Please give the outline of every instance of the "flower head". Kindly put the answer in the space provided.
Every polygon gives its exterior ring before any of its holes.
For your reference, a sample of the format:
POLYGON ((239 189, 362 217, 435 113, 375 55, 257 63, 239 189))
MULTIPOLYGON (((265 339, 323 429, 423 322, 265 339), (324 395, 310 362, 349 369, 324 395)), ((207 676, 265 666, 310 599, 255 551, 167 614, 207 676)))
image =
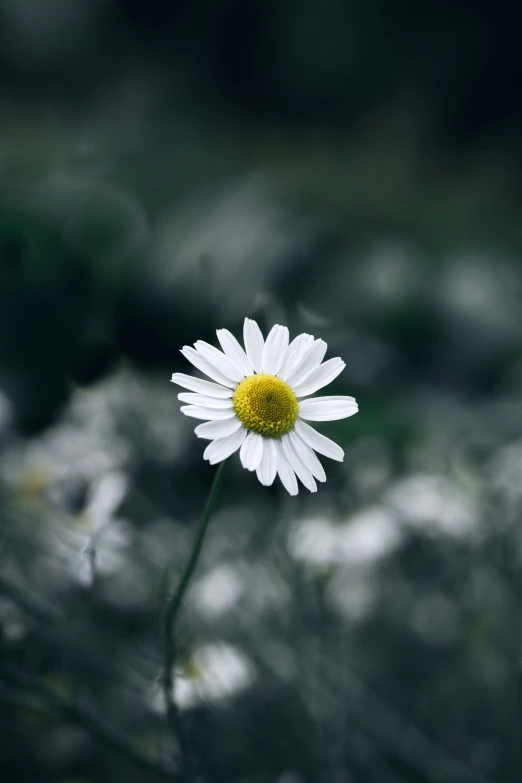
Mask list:
POLYGON ((181 352, 199 370, 213 380, 209 381, 180 373, 174 373, 171 381, 191 391, 178 394, 178 399, 187 404, 180 409, 186 415, 205 421, 194 429, 197 436, 211 441, 203 456, 212 464, 220 462, 238 450, 243 467, 256 473, 262 485, 271 485, 277 473, 287 491, 293 495, 298 493, 297 477, 310 491, 316 492, 316 480, 326 481, 324 470, 315 452, 339 461, 343 460, 344 452, 337 444, 308 425, 305 421, 325 421, 346 418, 359 411, 355 398, 347 396, 330 396, 305 399, 335 379, 346 365, 339 357, 323 361, 327 347, 324 341, 304 333, 297 336, 290 344, 288 328, 278 325, 273 326, 265 341, 257 322, 246 318, 244 324, 244 349, 227 329, 216 330, 222 351, 204 341, 197 341, 194 348, 186 345, 181 352))

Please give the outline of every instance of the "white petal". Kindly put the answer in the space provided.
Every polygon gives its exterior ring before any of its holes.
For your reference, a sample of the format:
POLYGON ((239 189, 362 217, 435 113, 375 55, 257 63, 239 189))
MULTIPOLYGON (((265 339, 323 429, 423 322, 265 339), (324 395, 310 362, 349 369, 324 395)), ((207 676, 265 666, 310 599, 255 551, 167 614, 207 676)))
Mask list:
POLYGON ((244 376, 242 372, 223 352, 206 342, 200 340, 195 343, 196 350, 225 376, 236 382, 240 382, 244 376))
POLYGON ((301 383, 297 384, 292 387, 296 396, 301 397, 312 394, 332 381, 342 372, 346 365, 343 360, 338 357, 330 359, 314 369, 301 383))
POLYGON ((236 417, 222 420, 207 421, 206 423, 199 425, 195 428, 195 433, 199 438, 210 439, 208 440, 223 438, 235 432, 242 427, 241 421, 236 417))
POLYGON ((226 329, 216 330, 217 336, 223 350, 227 357, 233 362, 236 367, 242 371, 243 375, 248 376, 253 375, 254 371, 244 350, 232 333, 226 329))
POLYGON ((289 341, 289 333, 288 328, 280 325, 275 325, 268 335, 264 345, 262 358, 263 372, 272 375, 276 375, 280 369, 285 359, 289 341))
POLYGON ((311 345, 306 350, 303 357, 290 374, 287 379, 287 383, 293 387, 300 384, 313 370, 321 364, 327 349, 327 345, 325 341, 318 339, 311 345))
POLYGON ((291 467, 304 486, 312 492, 317 492, 317 485, 311 473, 308 469, 302 462, 297 453, 291 440, 287 435, 280 440, 286 457, 291 467))
POLYGON ((283 485, 290 495, 298 495, 298 485, 295 473, 287 459, 281 441, 275 441, 277 453, 277 471, 283 485))
POLYGON ((208 420, 223 420, 235 417, 235 413, 234 409, 229 409, 225 410, 221 409, 215 409, 198 407, 189 405, 190 406, 181 406, 180 410, 184 415, 199 419, 208 420))
POLYGON ((256 373, 263 373, 262 362, 262 358, 264 343, 263 337, 260 329, 256 321, 245 318, 243 331, 246 353, 249 361, 256 373))
POLYGON ((306 333, 302 333, 295 338, 289 345, 286 357, 282 367, 278 375, 284 380, 286 379, 303 357, 306 350, 314 341, 314 337, 306 333))
POLYGON ((195 393, 186 392, 178 393, 178 400, 195 406, 216 409, 233 409, 233 403, 231 399, 222 399, 214 398, 195 393))
POLYGON ((263 440, 262 436, 254 432, 250 432, 241 447, 240 454, 241 461, 244 468, 250 471, 256 470, 260 464, 263 454, 263 440))
POLYGON ((317 456, 311 447, 294 430, 288 434, 288 435, 302 462, 316 479, 322 482, 326 482, 326 475, 323 467, 317 456))
POLYGON ((233 387, 237 384, 221 372, 197 351, 190 346, 184 346, 181 352, 196 368, 222 385, 229 387, 233 387))
POLYGON ((358 407, 354 398, 347 396, 326 396, 304 400, 299 403, 299 417, 303 419, 315 421, 325 421, 336 420, 349 417, 358 412, 358 407))
POLYGON ((315 451, 325 456, 340 462, 344 461, 344 451, 339 445, 327 437, 318 432, 312 427, 303 421, 297 420, 295 424, 295 431, 303 440, 303 441, 315 451))
POLYGON ((240 448, 247 435, 247 430, 243 427, 229 436, 212 441, 207 447, 204 452, 203 457, 208 460, 211 464, 216 464, 224 460, 240 448))
POLYGON ((222 398, 231 398, 234 392, 229 388, 192 376, 181 373, 174 373, 170 381, 182 387, 211 397, 222 398))
POLYGON ((274 439, 269 438, 265 438, 263 444, 263 452, 261 461, 256 471, 260 483, 266 486, 270 486, 273 482, 275 478, 277 470, 277 453, 274 439))

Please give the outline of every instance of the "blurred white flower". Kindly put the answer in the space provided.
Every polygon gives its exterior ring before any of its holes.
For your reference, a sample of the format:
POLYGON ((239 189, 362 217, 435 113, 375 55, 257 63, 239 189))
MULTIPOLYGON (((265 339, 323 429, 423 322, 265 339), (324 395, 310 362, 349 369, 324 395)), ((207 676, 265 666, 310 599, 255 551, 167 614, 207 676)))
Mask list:
POLYGON ((175 698, 181 708, 188 708, 200 702, 223 700, 247 688, 255 678, 255 670, 252 663, 242 652, 232 645, 221 643, 203 645, 194 654, 183 669, 177 672, 175 683, 175 698))
POLYGON ((364 510, 342 523, 336 523, 326 518, 312 518, 299 523, 291 534, 289 546, 292 554, 295 558, 316 565, 350 564, 357 565, 371 564, 394 551, 399 545, 402 539, 401 530, 394 516, 382 508, 377 507, 364 510))
POLYGON ((236 569, 229 565, 223 564, 218 566, 199 581, 192 589, 192 597, 198 609, 207 616, 212 617, 218 616, 229 610, 236 604, 240 597, 243 589, 243 580, 236 569))
POLYGON ((464 537, 477 532, 477 512, 476 503, 472 497, 458 487, 449 479, 442 475, 424 474, 416 474, 396 483, 388 492, 386 499, 391 508, 405 521, 410 525, 457 537, 464 537))

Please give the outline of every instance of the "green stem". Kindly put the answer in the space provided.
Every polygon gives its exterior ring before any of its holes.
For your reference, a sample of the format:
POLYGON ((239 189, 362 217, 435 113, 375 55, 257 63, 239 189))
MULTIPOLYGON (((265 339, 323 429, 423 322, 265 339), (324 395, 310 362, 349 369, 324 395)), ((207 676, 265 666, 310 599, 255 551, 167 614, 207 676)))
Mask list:
POLYGON ((193 756, 182 724, 174 697, 174 681, 175 637, 176 625, 187 589, 197 566, 213 509, 219 490, 228 459, 221 462, 214 478, 189 559, 173 596, 167 603, 163 621, 164 647, 164 672, 163 683, 168 719, 178 736, 186 761, 193 756))

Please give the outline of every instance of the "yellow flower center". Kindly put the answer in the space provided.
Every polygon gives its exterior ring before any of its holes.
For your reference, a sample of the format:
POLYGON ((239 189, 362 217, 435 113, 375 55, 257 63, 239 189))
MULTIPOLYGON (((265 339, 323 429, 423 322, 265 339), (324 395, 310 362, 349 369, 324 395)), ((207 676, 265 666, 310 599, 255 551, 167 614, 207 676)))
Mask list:
POLYGON ((292 430, 298 415, 299 408, 296 396, 290 386, 279 378, 275 376, 264 374, 257 374, 246 378, 236 387, 233 397, 233 402, 236 413, 246 428, 266 437, 278 438, 292 430))

